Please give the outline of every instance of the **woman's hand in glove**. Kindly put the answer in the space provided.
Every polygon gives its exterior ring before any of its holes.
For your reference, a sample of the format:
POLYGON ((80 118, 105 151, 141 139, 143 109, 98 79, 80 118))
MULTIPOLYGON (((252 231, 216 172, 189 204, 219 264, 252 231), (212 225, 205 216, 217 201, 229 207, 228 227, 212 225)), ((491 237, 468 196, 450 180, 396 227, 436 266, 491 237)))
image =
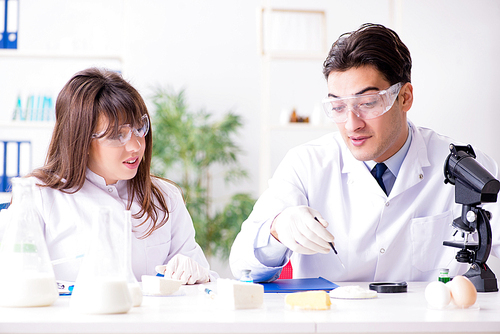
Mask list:
POLYGON ((175 279, 182 281, 182 284, 188 284, 205 283, 210 281, 210 275, 208 269, 204 268, 192 259, 186 256, 181 254, 177 254, 165 265, 158 265, 155 269, 157 273, 163 274, 165 278, 175 279))

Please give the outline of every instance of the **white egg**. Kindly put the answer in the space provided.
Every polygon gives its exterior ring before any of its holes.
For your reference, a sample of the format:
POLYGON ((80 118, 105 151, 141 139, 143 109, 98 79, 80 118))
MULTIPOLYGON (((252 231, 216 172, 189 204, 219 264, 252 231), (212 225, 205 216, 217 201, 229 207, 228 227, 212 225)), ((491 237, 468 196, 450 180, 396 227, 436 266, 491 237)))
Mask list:
POLYGON ((428 303, 431 307, 440 309, 446 307, 450 303, 451 299, 451 295, 449 287, 441 281, 435 281, 428 284, 425 290, 425 297, 428 303))

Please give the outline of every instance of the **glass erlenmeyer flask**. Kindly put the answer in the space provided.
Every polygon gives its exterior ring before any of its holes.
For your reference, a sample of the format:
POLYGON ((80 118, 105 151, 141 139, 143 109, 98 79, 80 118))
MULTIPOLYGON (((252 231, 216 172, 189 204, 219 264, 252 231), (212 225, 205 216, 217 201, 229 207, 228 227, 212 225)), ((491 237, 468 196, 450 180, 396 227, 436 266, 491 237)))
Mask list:
POLYGON ((111 219, 110 207, 99 207, 98 218, 93 221, 90 243, 78 274, 70 301, 70 307, 81 313, 98 314, 127 313, 133 305, 124 268, 123 225, 111 219))
POLYGON ((34 205, 33 193, 34 189, 34 180, 27 178, 12 178, 12 204, 7 212, 2 216, 6 219, 0 223, 7 224, 0 248, 0 266, 1 270, 0 281, 0 306, 23 307, 50 306, 59 296, 53 268, 50 259, 41 225, 41 219, 34 205))
POLYGON ((132 230, 131 215, 131 210, 125 210, 124 213, 125 220, 124 227, 124 245, 125 249, 124 254, 124 263, 127 279, 129 289, 131 294, 133 306, 136 307, 141 306, 143 297, 141 288, 132 270, 132 266, 131 261, 132 257, 131 250, 132 230))

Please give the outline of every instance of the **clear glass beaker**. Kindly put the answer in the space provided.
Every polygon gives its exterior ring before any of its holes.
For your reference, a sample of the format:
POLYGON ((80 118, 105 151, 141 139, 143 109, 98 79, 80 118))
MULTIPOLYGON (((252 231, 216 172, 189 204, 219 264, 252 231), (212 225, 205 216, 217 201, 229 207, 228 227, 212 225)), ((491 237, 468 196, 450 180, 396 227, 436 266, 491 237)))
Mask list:
POLYGON ((110 208, 101 206, 98 211, 98 217, 93 222, 92 226, 91 239, 76 280, 70 302, 70 307, 81 313, 98 314, 126 313, 132 308, 132 299, 128 286, 127 277, 124 266, 124 226, 123 221, 118 222, 112 219, 110 208))
POLYGON ((132 299, 133 306, 136 307, 140 306, 142 303, 143 296, 141 287, 138 282, 132 270, 132 258, 131 249, 132 233, 131 210, 124 210, 124 245, 125 249, 124 252, 124 263, 127 279, 128 285, 132 299))
POLYGON ((7 224, 0 248, 0 266, 1 270, 0 281, 0 306, 17 307, 25 307, 48 306, 54 303, 59 295, 53 269, 41 225, 42 220, 35 207, 33 193, 35 185, 34 179, 26 178, 12 178, 12 204, 2 216, 4 220, 0 224, 7 224))

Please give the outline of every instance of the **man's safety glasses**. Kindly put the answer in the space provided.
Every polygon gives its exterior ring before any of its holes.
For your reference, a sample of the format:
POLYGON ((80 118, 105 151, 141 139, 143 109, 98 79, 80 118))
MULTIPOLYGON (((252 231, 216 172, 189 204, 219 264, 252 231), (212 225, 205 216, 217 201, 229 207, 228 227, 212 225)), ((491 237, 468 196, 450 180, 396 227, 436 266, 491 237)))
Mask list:
POLYGON ((398 82, 387 89, 374 94, 369 94, 356 96, 337 98, 331 97, 327 98, 322 101, 323 107, 328 117, 337 123, 342 123, 347 121, 349 109, 358 117, 366 120, 375 118, 382 115, 391 109, 399 93, 402 86, 402 82, 398 82))
POLYGON ((125 145, 129 142, 131 138, 133 133, 136 137, 143 138, 148 134, 150 125, 148 116, 146 114, 141 117, 140 122, 140 128, 134 128, 129 124, 122 125, 118 128, 118 132, 114 135, 113 133, 103 137, 105 131, 98 133, 93 134, 91 138, 98 139, 100 144, 104 146, 115 147, 120 147, 125 145))

